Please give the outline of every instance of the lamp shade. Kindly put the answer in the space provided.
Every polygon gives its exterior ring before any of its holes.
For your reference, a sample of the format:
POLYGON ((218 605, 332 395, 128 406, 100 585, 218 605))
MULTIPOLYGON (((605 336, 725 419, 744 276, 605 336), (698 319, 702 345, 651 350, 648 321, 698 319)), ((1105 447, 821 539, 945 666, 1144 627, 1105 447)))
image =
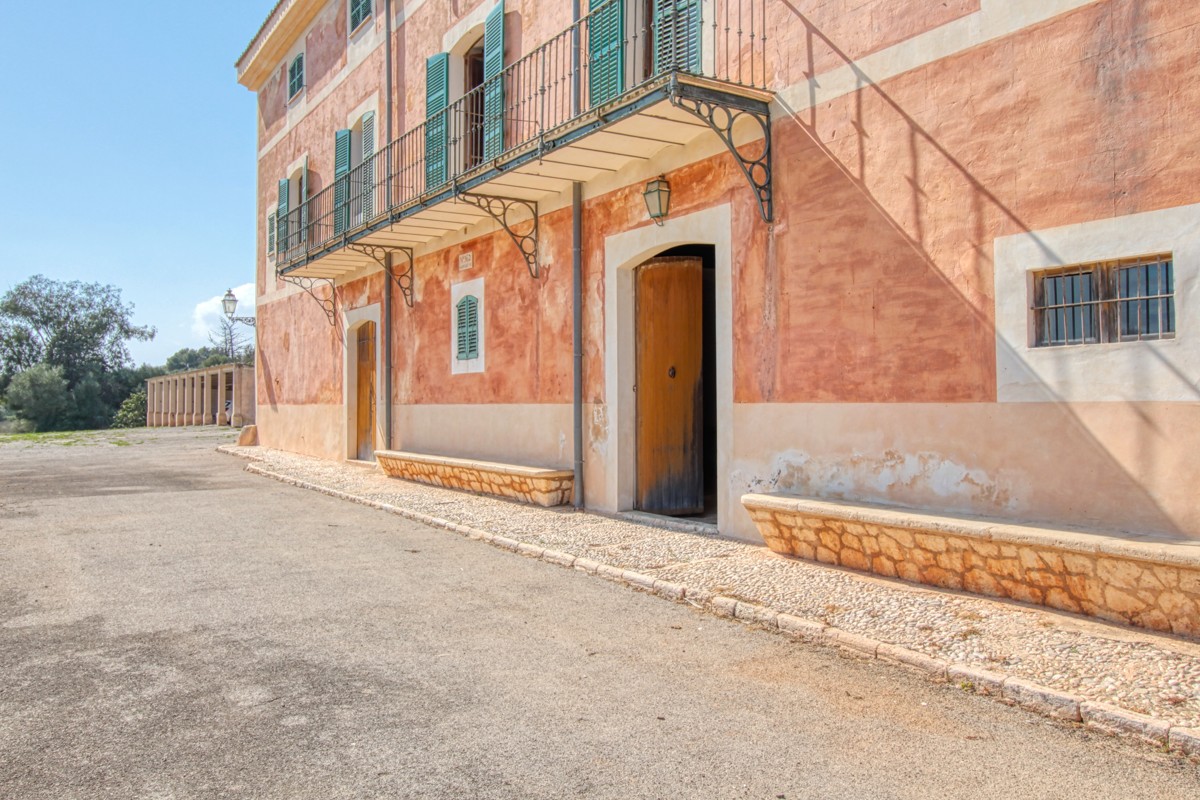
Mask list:
POLYGON ((662 176, 647 182, 643 195, 650 218, 659 224, 668 216, 671 192, 670 183, 662 176))
POLYGON ((222 300, 224 313, 228 317, 232 318, 235 314, 238 301, 230 288, 226 293, 222 300))

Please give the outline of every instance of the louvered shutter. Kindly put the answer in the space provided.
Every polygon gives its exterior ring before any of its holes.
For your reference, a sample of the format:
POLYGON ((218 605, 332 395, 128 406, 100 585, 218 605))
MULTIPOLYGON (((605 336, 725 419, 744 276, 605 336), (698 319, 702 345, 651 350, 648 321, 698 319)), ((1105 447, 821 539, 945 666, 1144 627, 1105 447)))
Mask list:
POLYGON ((624 0, 591 0, 588 35, 589 100, 592 107, 604 104, 625 90, 625 71, 624 0))
POLYGON ((289 235, 289 222, 288 218, 289 210, 290 180, 284 179, 279 181, 278 188, 277 221, 278 230, 277 235, 277 246, 280 256, 286 260, 287 253, 290 248, 289 235))
POLYGON ((656 74, 671 70, 679 70, 698 73, 701 67, 701 50, 702 16, 701 0, 654 0, 653 38, 654 42, 654 70, 656 74))
POLYGON ((504 80, 504 0, 490 12, 485 21, 483 64, 484 87, 483 92, 483 159, 488 160, 496 158, 504 151, 504 107, 505 103, 504 80))
POLYGON ((349 228, 349 187, 349 174, 351 167, 351 130, 337 130, 335 136, 334 193, 334 236, 341 235, 349 228))
POLYGON ((445 52, 430 57, 427 61, 426 70, 426 169, 426 192, 438 188, 448 180, 448 155, 447 136, 448 130, 446 109, 449 103, 449 57, 445 52))
POLYGON ((458 360, 470 360, 478 357, 479 339, 478 300, 473 296, 469 295, 462 298, 456 306, 456 347, 458 360))
POLYGON ((298 199, 299 207, 294 213, 298 220, 299 225, 298 238, 301 246, 307 246, 310 220, 309 215, 310 211, 308 203, 309 175, 308 156, 305 155, 300 178, 298 199))
POLYGON ((277 230, 277 213, 274 212, 269 215, 267 227, 268 243, 268 254, 272 255, 276 252, 277 230))
POLYGON ((375 112, 368 112, 362 116, 361 131, 361 142, 362 150, 361 154, 362 172, 361 181, 362 209, 363 221, 369 221, 375 217, 374 199, 375 187, 375 112))

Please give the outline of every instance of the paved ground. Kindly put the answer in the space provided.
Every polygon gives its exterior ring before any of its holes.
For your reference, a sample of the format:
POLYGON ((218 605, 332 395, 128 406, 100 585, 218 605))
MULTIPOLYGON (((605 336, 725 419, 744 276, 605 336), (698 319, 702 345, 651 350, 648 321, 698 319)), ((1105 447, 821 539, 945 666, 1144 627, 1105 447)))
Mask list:
POLYGON ((921 653, 926 656, 1027 680, 1077 697, 1152 716, 1185 729, 1200 729, 1200 642, 1009 601, 928 588, 807 561, 780 557, 762 546, 694 532, 683 533, 629 519, 540 508, 386 477, 379 471, 257 447, 231 448, 273 474, 409 511, 687 586, 688 596, 723 595, 921 653))
POLYGON ((367 509, 243 473, 239 461, 214 453, 211 432, 126 433, 127 447, 94 440, 68 445, 0 444, 0 797, 509 798, 826 798, 1197 797, 1200 775, 1195 765, 1036 717, 879 664, 861 662, 698 613, 692 609, 367 509))

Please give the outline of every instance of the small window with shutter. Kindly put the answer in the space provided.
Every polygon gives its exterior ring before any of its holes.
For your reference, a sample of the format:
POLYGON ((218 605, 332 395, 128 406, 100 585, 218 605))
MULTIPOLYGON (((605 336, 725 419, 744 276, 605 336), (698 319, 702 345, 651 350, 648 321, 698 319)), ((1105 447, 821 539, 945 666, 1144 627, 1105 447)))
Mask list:
POLYGON ((350 26, 349 30, 352 33, 358 29, 370 16, 372 12, 372 0, 349 0, 350 26))
POLYGON ((297 96, 304 87, 305 83, 304 68, 304 54, 300 52, 292 61, 288 70, 288 98, 290 100, 297 96))
POLYGON ((456 327, 457 359, 463 361, 477 358, 479 354, 479 300, 470 294, 460 300, 456 307, 456 327))

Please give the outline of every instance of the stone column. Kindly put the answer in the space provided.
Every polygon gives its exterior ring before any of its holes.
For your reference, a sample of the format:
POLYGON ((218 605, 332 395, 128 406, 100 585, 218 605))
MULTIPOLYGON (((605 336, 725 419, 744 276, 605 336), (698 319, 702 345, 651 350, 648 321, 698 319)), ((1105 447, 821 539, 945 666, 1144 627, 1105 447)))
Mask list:
POLYGON ((154 392, 153 381, 148 380, 146 383, 146 418, 145 422, 147 427, 152 427, 153 402, 154 392))
POLYGON ((160 427, 167 425, 166 415, 167 409, 166 403, 167 401, 167 382, 165 378, 158 378, 158 384, 156 410, 156 425, 160 427))
POLYGON ((217 425, 227 425, 230 421, 229 415, 226 410, 227 389, 226 388, 226 372, 220 369, 217 374, 217 386, 218 390, 217 411, 218 415, 217 420, 217 425))
POLYGON ((165 380, 164 426, 170 427, 174 425, 174 377, 167 377, 165 380))
POLYGON ((173 380, 173 426, 179 427, 183 425, 183 401, 184 395, 181 377, 177 376, 173 380))
POLYGON ((192 411, 189 422, 193 425, 199 425, 203 424, 201 409, 202 407, 201 393, 202 389, 202 376, 198 373, 194 373, 191 379, 192 383, 191 389, 192 411))

